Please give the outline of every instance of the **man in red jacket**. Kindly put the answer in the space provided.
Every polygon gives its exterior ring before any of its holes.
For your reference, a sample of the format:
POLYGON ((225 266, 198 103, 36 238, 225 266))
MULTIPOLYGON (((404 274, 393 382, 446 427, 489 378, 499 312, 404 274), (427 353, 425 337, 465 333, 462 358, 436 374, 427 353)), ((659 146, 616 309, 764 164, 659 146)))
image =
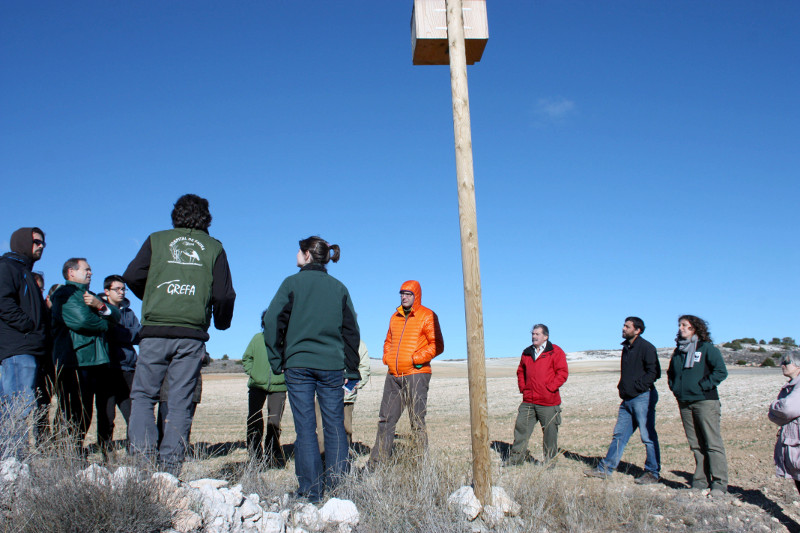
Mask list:
POLYGON ((528 441, 537 422, 541 424, 543 432, 543 442, 544 460, 548 462, 553 460, 558 450, 557 439, 559 426, 561 422, 561 401, 559 389, 568 378, 568 368, 565 354, 562 349, 549 341, 549 328, 542 324, 535 324, 532 329, 532 344, 523 351, 517 373, 519 390, 523 395, 523 400, 519 408, 514 431, 514 442, 505 465, 519 465, 527 459, 528 451, 528 441))

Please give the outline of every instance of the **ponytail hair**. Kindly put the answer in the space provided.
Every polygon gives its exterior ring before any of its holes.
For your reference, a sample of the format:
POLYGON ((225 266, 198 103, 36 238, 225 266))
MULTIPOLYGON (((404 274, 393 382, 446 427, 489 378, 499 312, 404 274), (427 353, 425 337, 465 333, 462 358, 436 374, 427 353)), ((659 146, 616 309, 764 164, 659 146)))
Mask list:
POLYGON ((338 262, 340 255, 340 248, 338 244, 331 245, 319 236, 313 236, 299 241, 300 250, 304 252, 309 252, 313 263, 326 264, 330 261, 338 262))

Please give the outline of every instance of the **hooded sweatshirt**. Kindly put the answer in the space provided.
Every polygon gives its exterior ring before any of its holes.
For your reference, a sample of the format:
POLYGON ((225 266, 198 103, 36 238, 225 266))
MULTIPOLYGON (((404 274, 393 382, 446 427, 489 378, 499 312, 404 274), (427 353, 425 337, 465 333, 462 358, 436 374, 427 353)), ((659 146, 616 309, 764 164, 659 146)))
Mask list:
POLYGON ((0 361, 12 356, 25 354, 40 357, 44 356, 46 352, 47 323, 44 302, 40 290, 33 277, 31 270, 35 261, 32 253, 33 241, 33 228, 21 228, 13 233, 10 240, 11 251, 0 257, 0 361))
POLYGON ((444 351, 444 343, 437 315, 429 308, 422 306, 421 299, 421 286, 416 280, 408 280, 401 285, 400 291, 411 291, 414 295, 414 301, 410 310, 406 312, 402 306, 398 307, 390 319, 390 324, 384 344, 383 361, 388 367, 388 372, 395 376, 402 376, 414 374, 431 373, 430 361, 444 351))

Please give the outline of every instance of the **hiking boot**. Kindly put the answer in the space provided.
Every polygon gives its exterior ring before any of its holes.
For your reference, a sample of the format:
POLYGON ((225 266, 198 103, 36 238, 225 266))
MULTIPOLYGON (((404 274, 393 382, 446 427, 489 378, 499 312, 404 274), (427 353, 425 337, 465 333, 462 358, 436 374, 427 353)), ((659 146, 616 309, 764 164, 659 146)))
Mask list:
POLYGON ((718 498, 723 497, 727 495, 727 491, 720 488, 713 488, 710 493, 711 498, 718 498))
POLYGON ((593 477, 603 479, 607 479, 611 476, 609 473, 599 468, 594 468, 592 469, 588 469, 583 472, 585 476, 589 477, 593 477))
POLYGON ((659 482, 659 478, 650 472, 647 472, 640 477, 635 479, 635 483, 639 485, 647 485, 656 484, 659 482))

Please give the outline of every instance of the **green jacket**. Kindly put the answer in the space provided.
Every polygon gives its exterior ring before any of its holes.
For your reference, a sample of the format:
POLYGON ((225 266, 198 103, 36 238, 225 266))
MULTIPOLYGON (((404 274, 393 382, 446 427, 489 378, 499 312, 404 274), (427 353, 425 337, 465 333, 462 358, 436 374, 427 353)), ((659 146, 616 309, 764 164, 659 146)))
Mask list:
POLYGON ((252 338, 245 351, 242 357, 242 364, 245 372, 250 378, 247 384, 248 388, 259 388, 269 393, 278 392, 286 392, 285 377, 281 374, 276 376, 271 370, 265 345, 263 333, 259 332, 252 338))
POLYGON ((273 372, 280 375, 285 368, 304 368, 320 370, 345 370, 345 378, 358 378, 360 335, 351 298, 347 289, 343 284, 328 274, 323 265, 314 263, 306 265, 296 274, 285 279, 268 307, 263 320, 265 342, 273 372))
MULTIPOLYGON (((699 360, 695 362, 692 368, 684 368, 684 354, 676 348, 672 355, 667 373, 669 387, 679 402, 690 402, 704 400, 719 400, 717 387, 728 375, 726 366, 719 350, 711 342, 703 342, 698 345, 696 353, 700 353, 699 360)), ((687 354, 688 357, 694 354, 687 354)))
POLYGON ((86 305, 82 296, 88 289, 87 285, 68 281, 51 296, 54 333, 53 361, 57 368, 71 368, 101 365, 109 363, 109 349, 104 335, 111 325, 119 322, 121 314, 117 307, 107 303, 105 304, 111 313, 105 317, 86 305))
POLYGON ((151 256, 142 306, 142 326, 177 326, 207 331, 211 323, 213 271, 216 261, 223 249, 221 243, 203 231, 184 228, 177 228, 150 234, 151 256))

